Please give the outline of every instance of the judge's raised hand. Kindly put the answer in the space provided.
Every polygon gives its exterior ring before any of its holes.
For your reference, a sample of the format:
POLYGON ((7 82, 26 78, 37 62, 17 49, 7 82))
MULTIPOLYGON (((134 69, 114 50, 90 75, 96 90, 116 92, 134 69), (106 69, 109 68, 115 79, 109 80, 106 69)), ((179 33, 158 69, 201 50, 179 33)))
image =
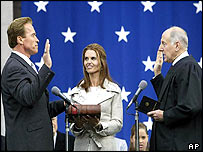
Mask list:
POLYGON ((52 65, 52 61, 50 55, 50 46, 49 39, 47 39, 46 42, 43 56, 44 64, 46 64, 50 69, 52 65))
POLYGON ((163 49, 161 49, 160 46, 157 52, 157 54, 156 61, 154 67, 154 75, 156 76, 160 74, 161 72, 162 67, 163 63, 163 49))

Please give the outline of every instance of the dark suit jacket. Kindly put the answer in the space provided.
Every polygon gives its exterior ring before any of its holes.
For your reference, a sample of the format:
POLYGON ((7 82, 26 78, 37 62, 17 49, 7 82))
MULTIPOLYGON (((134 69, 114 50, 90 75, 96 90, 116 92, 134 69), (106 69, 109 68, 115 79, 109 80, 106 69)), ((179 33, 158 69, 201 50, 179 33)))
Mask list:
POLYGON ((1 151, 6 151, 5 146, 5 136, 1 135, 1 151))
POLYGON ((182 59, 175 64, 168 72, 165 78, 160 74, 151 81, 160 102, 161 102, 160 109, 164 111, 164 122, 154 122, 153 125, 150 144, 150 150, 171 151, 185 151, 190 149, 189 144, 199 144, 198 150, 202 150, 202 70, 198 64, 192 56, 189 56, 182 59))
MULTIPOLYGON (((57 132, 57 136, 56 138, 55 149, 53 150, 58 151, 66 151, 66 134, 62 133, 58 131, 57 132)), ((74 147, 74 143, 75 137, 71 135, 69 135, 68 138, 68 143, 69 143, 68 145, 68 149, 69 151, 73 151, 74 147)))
POLYGON ((4 67, 2 72, 1 87, 5 118, 6 134, 6 142, 7 150, 12 151, 44 151, 53 150, 53 135, 52 122, 51 118, 63 112, 65 109, 63 101, 53 102, 49 103, 49 94, 46 88, 53 77, 54 73, 44 64, 40 70, 38 74, 36 74, 32 67, 20 57, 14 53, 11 54, 4 67))

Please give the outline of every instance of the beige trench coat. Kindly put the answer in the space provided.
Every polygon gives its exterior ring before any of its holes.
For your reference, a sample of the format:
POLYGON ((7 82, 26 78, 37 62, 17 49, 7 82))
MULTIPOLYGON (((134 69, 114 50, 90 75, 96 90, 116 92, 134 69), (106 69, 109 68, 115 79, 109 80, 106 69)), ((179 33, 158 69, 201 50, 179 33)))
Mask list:
MULTIPOLYGON (((116 151, 118 147, 117 148, 116 140, 114 139, 115 134, 119 132, 122 128, 123 124, 123 105, 121 97, 121 91, 118 85, 109 81, 106 79, 104 82, 104 86, 105 88, 101 93, 96 102, 96 104, 100 104, 101 106, 101 113, 100 122, 103 126, 103 130, 99 131, 97 131, 93 128, 88 129, 84 129, 80 132, 76 132, 74 129, 74 123, 70 124, 70 130, 75 137, 74 150, 75 151, 116 151)), ((72 103, 76 103, 83 104, 85 99, 84 96, 86 93, 84 89, 80 87, 76 87, 74 88, 73 88, 70 94, 72 103)))

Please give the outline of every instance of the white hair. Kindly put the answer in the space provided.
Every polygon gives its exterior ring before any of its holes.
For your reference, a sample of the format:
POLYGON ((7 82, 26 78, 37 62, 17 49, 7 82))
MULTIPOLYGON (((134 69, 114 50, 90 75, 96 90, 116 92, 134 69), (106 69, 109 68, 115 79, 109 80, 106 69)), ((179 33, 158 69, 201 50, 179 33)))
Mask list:
POLYGON ((182 28, 175 26, 174 26, 170 28, 171 31, 170 35, 170 39, 172 46, 175 42, 179 41, 186 50, 187 50, 188 46, 188 38, 187 34, 182 28))

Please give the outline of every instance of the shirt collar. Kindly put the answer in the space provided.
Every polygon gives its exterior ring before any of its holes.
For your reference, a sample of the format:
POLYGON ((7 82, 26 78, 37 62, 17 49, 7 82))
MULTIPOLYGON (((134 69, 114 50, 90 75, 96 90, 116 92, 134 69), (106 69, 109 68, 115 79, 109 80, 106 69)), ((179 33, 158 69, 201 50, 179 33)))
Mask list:
POLYGON ((12 50, 12 53, 14 53, 21 57, 23 59, 30 65, 31 65, 32 61, 25 55, 17 51, 12 50))
POLYGON ((54 143, 54 149, 55 147, 57 134, 57 131, 56 131, 53 137, 54 143))
POLYGON ((189 56, 188 51, 186 51, 184 52, 180 55, 173 61, 172 66, 176 65, 174 64, 176 63, 183 58, 187 56, 189 56))

